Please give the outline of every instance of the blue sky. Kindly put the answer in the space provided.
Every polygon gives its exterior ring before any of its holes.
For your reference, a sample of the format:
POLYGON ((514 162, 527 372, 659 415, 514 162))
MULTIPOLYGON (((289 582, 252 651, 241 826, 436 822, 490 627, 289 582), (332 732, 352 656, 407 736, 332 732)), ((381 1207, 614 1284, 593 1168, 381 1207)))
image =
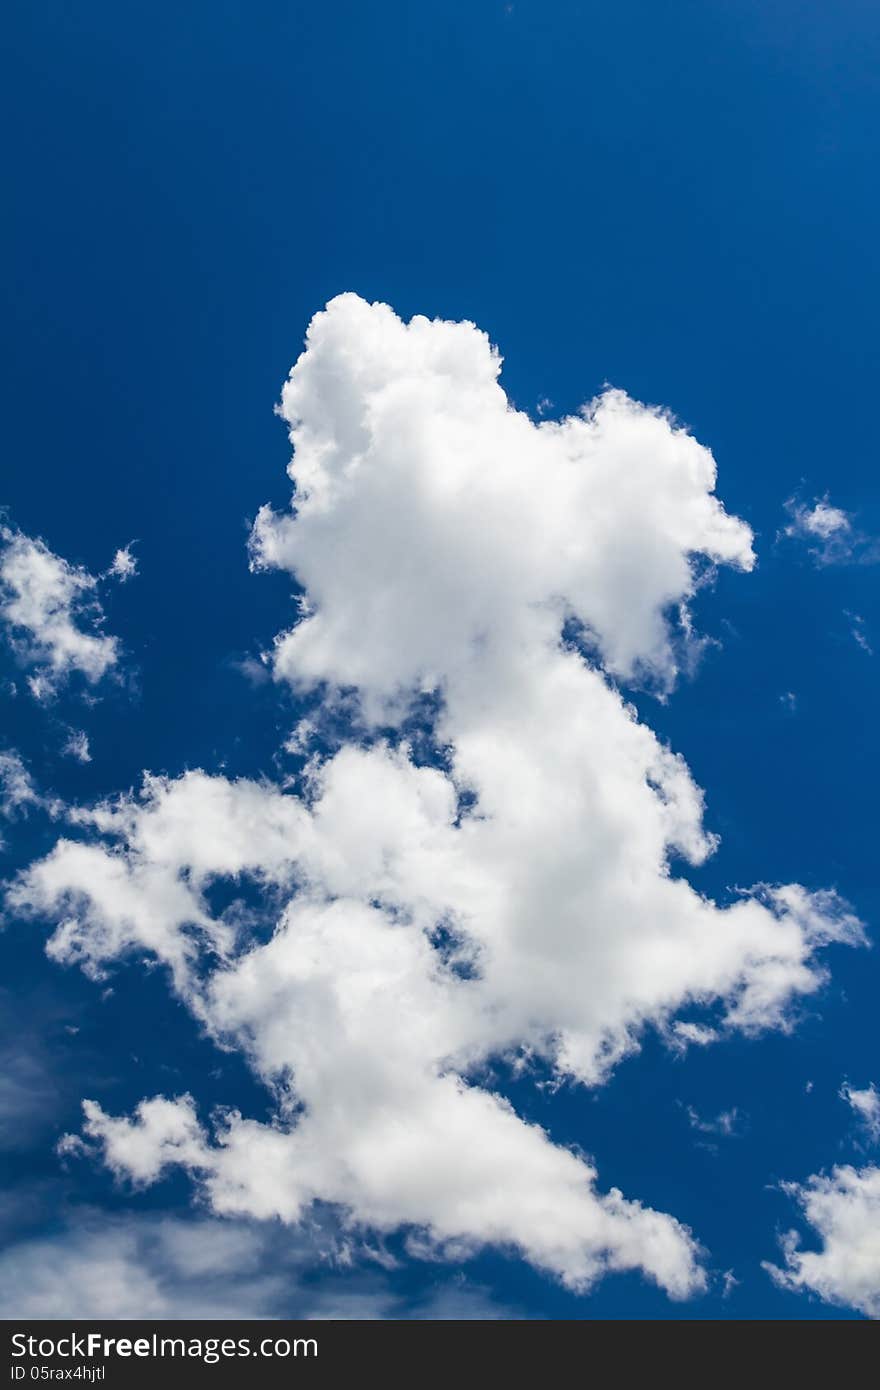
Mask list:
MULTIPOLYGON (((122 644, 113 675, 92 687, 75 673, 44 701, 29 695, 19 653, 5 649, 2 748, 18 750, 41 792, 84 806, 138 786, 143 771, 279 778, 289 770, 278 751, 309 704, 282 682, 253 681, 242 668, 294 622, 291 573, 248 571, 248 535, 259 506, 288 507, 290 443, 273 409, 313 315, 344 290, 391 305, 398 315, 473 321, 500 347, 507 397, 534 419, 572 414, 609 384, 672 412, 716 458, 723 505, 753 528, 758 564, 751 574, 725 568, 693 600, 694 627, 712 640, 667 700, 616 676, 644 722, 686 759, 721 847, 702 867, 674 869, 721 903, 737 888, 767 881, 838 890, 874 935, 879 910, 873 863, 878 615, 875 423, 878 196, 872 166, 880 21, 869 4, 558 3, 397 4, 375 5, 14 5, 0 97, 8 141, 3 372, 6 522, 96 576, 129 541, 140 572, 128 582, 100 581, 105 630, 122 644), (833 553, 798 522, 824 497, 849 520, 833 553), (71 728, 87 732, 91 762, 61 753, 71 728)), ((611 1273, 580 1295, 512 1253, 483 1246, 467 1258, 415 1259, 399 1230, 386 1238, 396 1261, 322 1259, 297 1230, 235 1218, 255 1287, 263 1270, 291 1269, 255 1306, 279 1313, 362 1296, 369 1310, 436 1314, 449 1305, 531 1317, 855 1318, 858 1309, 774 1284, 760 1262, 780 1262, 779 1232, 798 1227, 808 1249, 821 1245, 779 1183, 871 1161, 869 1138, 839 1088, 879 1082, 876 951, 831 944, 821 955, 829 981, 795 1006, 796 1024, 673 1053, 652 1028, 602 1087, 546 1086, 541 1062, 525 1077, 495 1057, 490 1084, 524 1117, 593 1157, 603 1193, 612 1187, 686 1224, 707 1251, 708 1289, 680 1303, 637 1273, 611 1273), (731 1133, 707 1133, 696 1125, 736 1110, 731 1133)), ((272 1102, 239 1050, 219 1051, 141 953, 114 963, 100 984, 43 952, 56 918, 7 910, 1 944, 5 998, 1 1294, 51 1241, 71 1273, 122 1240, 129 1267, 173 1291, 181 1265, 149 1232, 181 1228, 202 1240, 215 1219, 177 1168, 144 1189, 117 1179, 97 1155, 57 1156, 58 1136, 80 1130, 83 1096, 121 1117, 146 1097, 192 1093, 203 1115, 219 1104, 265 1120, 272 1102)), ((4 828, 6 879, 48 854, 62 830, 35 805, 4 828)), ((219 1272, 198 1306, 250 1307, 219 1272)), ((333 1207, 311 1218, 336 1231, 333 1207)), ((35 1309, 51 1297, 35 1275, 35 1309)))

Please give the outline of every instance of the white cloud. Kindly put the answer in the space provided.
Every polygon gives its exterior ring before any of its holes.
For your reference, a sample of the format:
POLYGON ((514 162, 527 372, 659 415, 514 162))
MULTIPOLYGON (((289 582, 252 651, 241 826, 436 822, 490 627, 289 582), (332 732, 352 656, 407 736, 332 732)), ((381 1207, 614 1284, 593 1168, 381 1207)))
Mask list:
POLYGON ((863 939, 860 924, 833 893, 764 885, 723 907, 694 890, 679 863, 701 864, 717 843, 703 825, 703 799, 682 758, 664 747, 614 688, 618 678, 670 689, 692 641, 687 604, 716 562, 752 567, 751 533, 715 500, 712 455, 664 415, 610 391, 577 418, 536 424, 510 407, 497 381, 499 360, 473 325, 401 320, 348 294, 317 316, 282 398, 294 445, 295 510, 283 517, 261 510, 252 537, 255 565, 287 567, 303 587, 299 624, 277 641, 273 671, 311 702, 307 726, 330 707, 337 751, 308 761, 295 795, 270 784, 190 772, 176 779, 148 777, 142 793, 71 814, 79 839, 64 838, 12 888, 14 906, 60 918, 48 951, 99 976, 119 957, 144 950, 169 966, 175 988, 214 1039, 241 1049, 278 1099, 277 1122, 267 1126, 229 1112, 208 1134, 190 1097, 144 1100, 132 1121, 88 1103, 86 1129, 116 1171, 150 1182, 173 1163, 187 1167, 216 1211, 297 1221, 315 1200, 337 1204, 352 1223, 381 1232, 408 1226, 421 1253, 506 1245, 580 1289, 607 1270, 639 1269, 677 1297, 704 1286, 697 1243, 675 1219, 598 1188, 594 1166, 521 1118, 484 1084, 490 1058, 537 1059, 575 1082, 598 1085, 652 1024, 679 1045, 707 1043, 726 1032, 790 1026, 792 1005, 824 982, 819 947, 863 939), (262 886, 272 936, 249 934, 251 905, 211 915, 206 888, 245 877, 262 886), (693 1007, 713 1009, 712 1026, 676 1019, 693 1007))
MULTIPOLYGON (((69 815, 70 809, 58 797, 40 790, 18 752, 13 749, 0 750, 0 817, 11 821, 21 817, 26 817, 31 810, 38 810, 52 819, 63 819, 69 815)), ((0 837, 0 849, 4 843, 0 837)))
POLYGON ((313 743, 317 730, 314 721, 308 718, 302 718, 296 725, 284 743, 284 751, 293 756, 303 756, 307 754, 313 743))
POLYGON ((29 807, 39 805, 41 800, 31 776, 16 750, 0 750, 0 815, 11 819, 29 807))
POLYGON ((785 1263, 783 1269, 766 1263, 766 1269, 780 1286, 796 1291, 810 1291, 828 1303, 855 1309, 872 1318, 880 1318, 880 1168, 869 1166, 858 1170, 850 1166, 834 1167, 829 1176, 813 1174, 804 1185, 786 1184, 784 1190, 798 1202, 807 1221, 821 1242, 819 1251, 802 1250, 797 1232, 789 1232, 781 1239, 785 1263))
POLYGON ((687 602, 697 585, 693 556, 750 569, 754 560, 748 526, 726 514, 714 496, 715 467, 711 454, 660 412, 643 407, 618 391, 608 391, 576 418, 538 424, 511 408, 497 380, 500 360, 475 326, 416 319, 406 326, 388 309, 345 294, 311 322, 307 347, 283 391, 282 407, 296 451, 290 471, 296 486, 296 515, 279 516, 263 507, 253 533, 254 564, 291 569, 306 590, 311 613, 277 645, 276 670, 300 685, 317 680, 357 686, 367 700, 391 700, 402 690, 468 679, 476 667, 502 678, 498 664, 515 662, 516 647, 556 646, 561 621, 571 614, 589 629, 609 673, 628 678, 640 673, 669 684, 678 664, 665 613, 687 602))
MULTIPOLYGON (((12 821, 20 817, 26 817, 31 810, 37 810, 55 819, 66 816, 68 809, 58 798, 41 792, 17 751, 13 749, 0 750, 0 817, 12 821)), ((5 841, 0 835, 0 849, 4 848, 5 841)))
POLYGON ((718 1041, 719 1034, 716 1029, 708 1026, 690 1021, 674 1020, 666 1033, 666 1041, 672 1050, 682 1055, 686 1053, 689 1047, 694 1046, 702 1047, 718 1041))
POLYGON ((723 1111, 713 1118, 707 1119, 702 1118, 693 1106, 689 1105, 685 1107, 689 1123, 692 1128, 703 1134, 724 1137, 730 1137, 738 1133, 742 1118, 737 1107, 733 1107, 727 1111, 723 1111))
POLYGON ((213 1221, 94 1221, 59 1237, 26 1240, 8 1247, 0 1257, 0 1317, 18 1319, 32 1317, 65 1319, 88 1318, 239 1318, 277 1316, 281 1298, 281 1279, 261 1273, 257 1257, 261 1249, 258 1235, 213 1221))
POLYGON ((858 646, 869 656, 873 656, 873 649, 866 633, 864 618, 860 615, 844 609, 844 615, 850 619, 851 625, 851 635, 858 646))
POLYGON ((873 1083, 862 1089, 854 1088, 846 1081, 841 1088, 840 1095, 850 1106, 857 1116, 871 1143, 880 1143, 880 1092, 873 1083))
POLYGON ((58 1235, 18 1240, 0 1253, 0 1318, 105 1319, 160 1319, 381 1318, 504 1317, 512 1315, 489 1298, 484 1290, 462 1279, 442 1282, 417 1298, 404 1299, 378 1270, 366 1267, 368 1251, 350 1247, 337 1232, 310 1225, 292 1239, 289 1233, 252 1223, 162 1215, 126 1214, 115 1218, 86 1211, 58 1235))
POLYGON ((827 495, 821 499, 815 499, 809 506, 795 497, 789 498, 784 507, 790 519, 782 534, 791 539, 803 541, 808 545, 810 554, 817 565, 822 566, 852 562, 872 563, 879 557, 876 542, 856 528, 851 514, 831 504, 827 495))
MULTIPOLYGON (((586 1288, 604 1269, 642 1269, 675 1296, 683 1296, 704 1285, 687 1232, 673 1219, 625 1200, 616 1190, 601 1198, 594 1189, 595 1170, 576 1155, 552 1145, 542 1130, 522 1123, 502 1100, 453 1076, 421 1078, 399 1058, 386 1057, 383 1076, 371 1057, 352 1074, 321 1075, 331 1088, 288 1133, 231 1114, 217 1130, 214 1144, 198 1129, 190 1099, 143 1102, 135 1122, 109 1117, 94 1103, 87 1103, 87 1133, 103 1141, 109 1166, 147 1181, 170 1163, 182 1163, 198 1176, 215 1211, 297 1222, 316 1198, 340 1204, 361 1227, 387 1232, 404 1226, 427 1227, 428 1234, 410 1253, 461 1259, 486 1242, 518 1247, 536 1266, 559 1274, 572 1288, 586 1288), (369 1082, 375 1090, 372 1098, 357 1094, 369 1082)), ((344 1049, 352 1067, 358 1061, 350 1045, 344 1049)), ((309 1085, 298 1092, 311 1102, 309 1085)))
POLYGON ((63 755, 69 756, 82 763, 87 763, 91 761, 91 757, 88 737, 84 731, 71 729, 62 750, 63 755))
POLYGON ((97 683, 118 660, 117 638, 103 634, 100 630, 103 615, 96 595, 97 579, 83 569, 52 553, 43 542, 5 526, 0 530, 0 620, 6 625, 11 642, 20 660, 36 668, 27 683, 36 699, 47 699, 72 672, 80 672, 91 685, 97 683))
POLYGON ((136 558, 131 552, 131 545, 116 550, 112 563, 107 572, 108 577, 114 577, 123 583, 138 574, 138 563, 136 558))
POLYGON ((116 1175, 129 1177, 135 1184, 144 1186, 154 1182, 164 1168, 175 1163, 198 1168, 202 1156, 203 1142, 192 1098, 184 1095, 173 1102, 160 1097, 141 1102, 137 1109, 137 1121, 116 1120, 106 1116, 98 1104, 88 1100, 83 1102, 85 1134, 102 1140, 106 1163, 116 1175))
POLYGON ((827 498, 815 502, 811 508, 790 500, 786 505, 793 518, 786 533, 790 535, 806 535, 826 541, 852 531, 851 519, 844 510, 830 505, 827 498))

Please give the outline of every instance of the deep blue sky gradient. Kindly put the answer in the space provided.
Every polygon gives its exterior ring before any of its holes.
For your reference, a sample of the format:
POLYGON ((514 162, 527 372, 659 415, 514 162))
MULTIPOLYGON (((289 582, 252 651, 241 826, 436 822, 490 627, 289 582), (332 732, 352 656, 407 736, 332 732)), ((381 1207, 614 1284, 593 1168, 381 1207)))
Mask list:
MULTIPOLYGON (((108 630, 122 635, 130 681, 89 709, 73 689, 47 711, 22 696, 1 699, 2 742, 20 748, 43 784, 82 800, 135 785, 143 769, 277 773, 277 749, 296 717, 289 695, 249 684, 235 664, 291 622, 289 580, 247 573, 246 528, 261 502, 286 505, 288 442, 272 411, 311 314, 342 289, 390 302, 399 313, 473 318, 502 349, 507 393, 525 410, 572 411, 608 382, 674 411, 717 456, 723 501, 756 529, 759 567, 753 576, 726 574, 698 601, 698 626, 719 641, 666 706, 636 693, 644 717, 688 759, 723 845, 692 881, 717 895, 765 879, 839 888, 875 931, 880 917, 875 865, 878 661, 854 643, 847 612, 863 615, 867 637, 880 649, 877 566, 814 567, 804 548, 778 538, 786 497, 830 494, 869 533, 879 533, 876 404, 880 193, 876 177, 880 11, 868 0, 678 0, 612 4, 485 0, 277 3, 14 0, 5 15, 0 114, 6 139, 2 374, 5 465, 0 500, 17 526, 97 572, 133 537, 142 574, 108 595, 108 630), (67 723, 89 731, 94 761, 84 767, 58 756, 67 723)), ((859 1156, 839 1084, 880 1081, 877 953, 834 948, 828 989, 807 1004, 796 1034, 734 1041, 675 1060, 652 1037, 601 1092, 542 1090, 498 1076, 520 1109, 595 1156, 602 1181, 684 1219, 739 1286, 679 1307, 635 1277, 612 1277, 582 1300, 503 1255, 482 1256, 464 1271, 502 1304, 534 1317, 820 1317, 848 1315, 776 1289, 760 1267, 797 1213, 774 1185, 859 1156), (687 1123, 686 1103, 707 1117, 737 1105, 745 1129, 707 1149, 687 1123)), ((62 1173, 51 1148, 61 1131, 76 1127, 83 1093, 119 1114, 155 1091, 185 1090, 259 1114, 267 1102, 238 1059, 214 1052, 161 981, 135 963, 116 973, 113 996, 42 957, 43 929, 11 921, 1 937, 7 1046, 30 1049, 48 1078, 45 1102, 5 1136, 7 1232, 54 1228, 84 1202, 116 1210, 187 1209, 190 1187, 176 1178, 135 1196, 86 1163, 62 1173)), ((10 830, 5 873, 52 843, 52 830, 32 819, 10 830)), ((438 1278, 438 1269, 409 1263, 395 1279, 415 1293, 438 1278)))

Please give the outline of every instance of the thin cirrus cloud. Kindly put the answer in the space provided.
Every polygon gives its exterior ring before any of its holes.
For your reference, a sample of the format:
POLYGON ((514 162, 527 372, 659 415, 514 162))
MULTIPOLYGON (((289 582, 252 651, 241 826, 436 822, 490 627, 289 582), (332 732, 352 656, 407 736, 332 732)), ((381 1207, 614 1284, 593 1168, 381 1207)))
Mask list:
POLYGON ((703 1118, 693 1106, 687 1104, 685 1111, 690 1127, 701 1134, 722 1137, 731 1137, 741 1132, 743 1119, 737 1107, 733 1107, 729 1110, 720 1112, 716 1117, 703 1118))
POLYGON ((720 505, 713 456, 664 413, 610 390, 573 418, 536 423, 511 407, 499 383, 500 358, 474 324, 399 319, 389 307, 344 294, 315 316, 280 406, 293 442, 291 511, 260 510, 252 534, 253 567, 286 569, 302 588, 298 622, 276 640, 270 670, 303 697, 310 732, 330 709, 336 740, 307 761, 298 788, 190 771, 177 778, 146 776, 142 791, 69 812, 72 832, 18 878, 9 895, 17 910, 64 919, 47 944, 50 956, 100 978, 119 960, 144 953, 167 966, 172 989, 219 1044, 239 1049, 276 1098, 272 1124, 228 1111, 209 1128, 195 1096, 145 1097, 132 1116, 113 1116, 86 1100, 84 1134, 115 1173, 143 1186, 182 1166, 214 1213, 299 1223, 315 1202, 334 1204, 353 1229, 408 1232, 410 1254, 444 1257, 500 1244, 579 1291, 610 1270, 638 1270, 678 1298, 707 1285, 699 1241, 680 1221, 600 1184, 594 1165, 521 1117, 486 1081, 491 1058, 524 1059, 583 1086, 599 1086, 653 1024, 678 1048, 789 1025, 792 1006, 824 982, 823 946, 863 941, 862 925, 833 892, 764 884, 721 905, 695 891, 681 866, 701 864, 717 845, 703 824, 703 798, 683 759, 663 745, 617 690, 625 680, 671 692, 692 642, 688 602, 720 563, 748 572, 754 561, 749 528, 720 505), (245 878, 262 890, 274 933, 249 936, 245 913, 211 913, 210 885, 245 878))
POLYGON ((873 656, 874 652, 867 634, 865 620, 861 615, 844 609, 844 616, 850 621, 850 633, 854 641, 866 655, 873 656))
MULTIPOLYGON (((0 621, 19 660, 29 670, 28 685, 36 699, 49 699, 72 674, 79 673, 91 687, 95 685, 118 663, 120 653, 117 638, 102 631, 103 613, 98 594, 99 578, 51 551, 40 538, 33 538, 7 525, 0 527, 0 621)), ((128 552, 119 550, 108 574, 123 579, 136 571, 128 552)))
MULTIPOLYGON (((52 819, 65 819, 72 811, 61 799, 40 789, 17 750, 9 748, 0 751, 0 818, 11 822, 26 817, 31 811, 40 812, 52 819)), ((4 838, 0 835, 0 851, 4 848, 4 838)))
POLYGON ((506 1318, 517 1313, 492 1301, 484 1289, 463 1281, 439 1281, 419 1297, 402 1298, 368 1248, 355 1251, 338 1231, 304 1226, 296 1238, 260 1223, 221 1221, 209 1217, 109 1216, 85 1210, 60 1233, 8 1242, 0 1257, 0 1318, 82 1318, 231 1319, 290 1318, 506 1318), (362 1266, 352 1277, 355 1260, 362 1266))

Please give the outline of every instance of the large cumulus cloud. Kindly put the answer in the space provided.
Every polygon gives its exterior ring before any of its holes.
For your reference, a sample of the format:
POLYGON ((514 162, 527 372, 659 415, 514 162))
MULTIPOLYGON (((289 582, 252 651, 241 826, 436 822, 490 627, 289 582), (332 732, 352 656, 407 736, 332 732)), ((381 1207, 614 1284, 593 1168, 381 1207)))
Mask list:
POLYGON ((579 1084, 598 1085, 650 1024, 702 1042, 725 1031, 787 1026, 792 1002, 823 982, 817 950, 831 941, 859 941, 861 926, 834 894, 766 884, 722 906, 697 893, 683 872, 716 848, 703 823, 703 798, 681 757, 661 744, 617 689, 628 680, 670 691, 692 638, 687 604, 718 563, 752 567, 751 533, 717 501, 712 454, 666 416, 611 390, 573 419, 537 424, 510 406, 498 381, 500 359, 474 325, 398 319, 390 308, 342 295, 316 316, 281 401, 294 447, 290 512, 260 511, 251 540, 254 565, 286 568, 301 586, 298 621, 276 641, 272 669, 314 705, 305 733, 331 708, 348 731, 332 748, 319 740, 296 789, 193 772, 176 779, 147 778, 142 793, 73 813, 75 831, 16 883, 15 904, 57 918, 49 953, 99 975, 125 954, 146 951, 169 966, 173 986, 216 1040, 243 1050, 278 1102, 271 1126, 228 1112, 210 1127, 192 1096, 146 1098, 133 1117, 113 1117, 89 1101, 85 1129, 117 1172, 152 1182, 172 1163, 187 1167, 217 1212, 298 1220, 313 1201, 335 1202, 348 1221, 381 1230, 409 1227, 414 1250, 463 1251, 487 1242, 508 1246, 580 1289, 607 1269, 639 1269, 677 1297, 703 1286, 698 1243, 677 1221, 599 1184, 592 1164, 520 1118, 485 1082, 492 1057, 534 1060, 579 1084), (211 886, 239 878, 258 885, 276 925, 268 939, 250 932, 251 907, 211 912, 211 886), (679 1016, 694 1005, 715 1007, 714 1031, 679 1016))

